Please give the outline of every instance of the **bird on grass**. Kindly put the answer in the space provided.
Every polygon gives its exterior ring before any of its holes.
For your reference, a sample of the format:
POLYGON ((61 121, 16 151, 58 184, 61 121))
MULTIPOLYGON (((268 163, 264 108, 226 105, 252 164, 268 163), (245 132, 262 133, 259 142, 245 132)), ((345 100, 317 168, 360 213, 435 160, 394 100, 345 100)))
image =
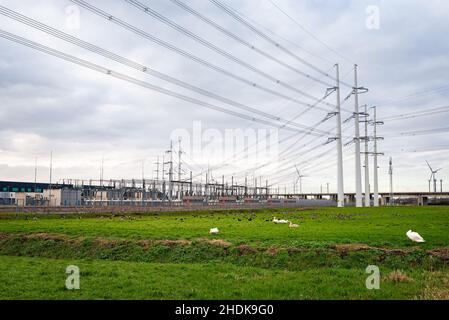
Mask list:
POLYGON ((213 235, 218 234, 219 233, 219 229, 217 228, 211 228, 209 233, 213 235))
POLYGON ((426 242, 425 241, 420 234, 411 230, 409 230, 406 234, 409 239, 415 242, 422 243, 426 242))
POLYGON ((299 228, 299 225, 298 224, 294 224, 291 222, 290 221, 289 227, 292 228, 299 228))
POLYGON ((286 224, 290 222, 287 220, 282 220, 284 219, 279 220, 275 217, 274 216, 273 222, 277 224, 286 224))

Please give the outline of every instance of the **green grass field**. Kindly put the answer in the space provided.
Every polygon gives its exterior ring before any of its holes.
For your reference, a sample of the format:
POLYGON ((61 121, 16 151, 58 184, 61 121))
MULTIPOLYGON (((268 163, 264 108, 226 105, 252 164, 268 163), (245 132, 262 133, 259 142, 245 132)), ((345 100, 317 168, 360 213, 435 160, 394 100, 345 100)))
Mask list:
POLYGON ((177 213, 154 213, 126 216, 98 215, 42 215, 4 214, 0 216, 0 299, 449 299, 449 207, 399 207, 395 208, 358 208, 278 209, 187 212, 177 213), (81 290, 70 291, 65 288, 65 267, 76 264, 81 269, 81 290), (367 265, 378 265, 381 272, 381 289, 368 291, 365 286, 367 265), (427 241, 423 244, 413 243, 404 235, 410 228, 419 232, 427 241), (297 229, 271 223, 274 216, 290 220, 300 225, 297 229), (213 226, 220 229, 219 235, 211 236, 208 232, 213 226))

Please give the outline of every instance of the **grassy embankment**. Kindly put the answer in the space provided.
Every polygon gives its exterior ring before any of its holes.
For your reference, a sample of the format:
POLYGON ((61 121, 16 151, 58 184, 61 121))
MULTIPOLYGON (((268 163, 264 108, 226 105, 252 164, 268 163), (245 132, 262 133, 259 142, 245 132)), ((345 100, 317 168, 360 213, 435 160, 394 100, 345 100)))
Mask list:
POLYGON ((0 298, 51 299, 115 298, 122 299, 329 299, 420 299, 449 298, 449 272, 447 266, 449 251, 449 207, 405 208, 342 209, 330 208, 300 210, 296 209, 217 212, 152 213, 148 215, 132 215, 128 217, 102 215, 98 216, 59 215, 43 216, 7 214, 0 218, 0 298), (71 263, 81 268, 81 290, 72 293, 65 289, 65 267, 71 263), (370 264, 379 265, 382 274, 381 289, 370 291, 365 288, 365 269, 370 264), (419 245, 410 242, 404 234, 409 228, 420 232, 427 242, 419 245), (271 222, 273 216, 289 219, 301 226, 297 229, 291 229, 286 225, 276 225, 271 222), (221 234, 210 237, 208 229, 217 226, 221 234))

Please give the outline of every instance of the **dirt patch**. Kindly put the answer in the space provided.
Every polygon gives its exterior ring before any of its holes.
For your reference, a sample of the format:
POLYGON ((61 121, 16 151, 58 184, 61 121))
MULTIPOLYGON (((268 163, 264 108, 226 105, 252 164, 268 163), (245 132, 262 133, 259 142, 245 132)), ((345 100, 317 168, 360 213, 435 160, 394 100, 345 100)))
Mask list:
POLYGON ((236 248, 241 255, 246 254, 253 254, 258 252, 257 249, 254 248, 248 245, 245 245, 243 244, 236 247, 236 248))
POLYGON ((232 246, 232 243, 226 241, 222 239, 204 239, 200 240, 203 241, 209 244, 218 246, 223 247, 228 247, 232 246))
POLYGON ((29 239, 49 240, 63 241, 67 241, 69 238, 65 235, 58 234, 44 233, 35 233, 31 234, 28 234, 24 236, 24 238, 29 239))
POLYGON ((109 240, 100 238, 96 238, 94 241, 94 245, 95 245, 102 248, 111 248, 115 247, 119 244, 125 242, 121 242, 117 240, 109 240))
POLYGON ((0 240, 6 239, 9 238, 10 235, 7 233, 0 233, 0 240))
POLYGON ((191 241, 187 240, 141 240, 137 242, 139 243, 138 244, 146 248, 157 245, 162 245, 170 247, 191 245, 192 243, 191 241))
POLYGON ((394 271, 393 271, 384 278, 387 281, 396 283, 407 282, 413 282, 414 280, 413 278, 409 277, 406 273, 401 271, 402 270, 396 270, 394 271))
POLYGON ((279 248, 271 247, 267 249, 266 252, 268 255, 273 256, 277 255, 280 251, 280 249, 279 248))
POLYGON ((334 245, 331 247, 341 253, 355 252, 360 251, 377 251, 390 254, 400 255, 408 253, 414 250, 412 249, 391 249, 380 247, 373 247, 365 244, 355 243, 353 244, 338 244, 334 245))
POLYGON ((373 250, 374 248, 369 246, 365 244, 336 244, 338 245, 333 245, 335 246, 331 247, 339 252, 345 253, 355 251, 360 251, 373 250))
POLYGON ((192 243, 191 241, 187 240, 157 240, 156 239, 155 244, 169 246, 169 247, 180 246, 184 246, 191 245, 192 243))
POLYGON ((449 260, 449 248, 437 248, 439 249, 428 250, 427 253, 428 254, 435 257, 445 260, 449 260))

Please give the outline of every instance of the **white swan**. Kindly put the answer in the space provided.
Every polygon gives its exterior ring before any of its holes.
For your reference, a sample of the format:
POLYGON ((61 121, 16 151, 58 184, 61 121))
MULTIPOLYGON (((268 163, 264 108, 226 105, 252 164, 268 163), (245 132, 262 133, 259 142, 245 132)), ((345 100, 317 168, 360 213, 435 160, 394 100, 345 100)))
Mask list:
POLYGON ((290 221, 289 227, 292 228, 299 228, 299 225, 298 224, 294 224, 291 222, 290 221))
POLYGON ((218 234, 219 233, 219 229, 217 228, 211 228, 209 233, 212 234, 218 234))
POLYGON ((409 239, 415 242, 421 243, 425 242, 425 241, 419 233, 415 232, 414 232, 411 230, 409 230, 406 234, 409 239))

